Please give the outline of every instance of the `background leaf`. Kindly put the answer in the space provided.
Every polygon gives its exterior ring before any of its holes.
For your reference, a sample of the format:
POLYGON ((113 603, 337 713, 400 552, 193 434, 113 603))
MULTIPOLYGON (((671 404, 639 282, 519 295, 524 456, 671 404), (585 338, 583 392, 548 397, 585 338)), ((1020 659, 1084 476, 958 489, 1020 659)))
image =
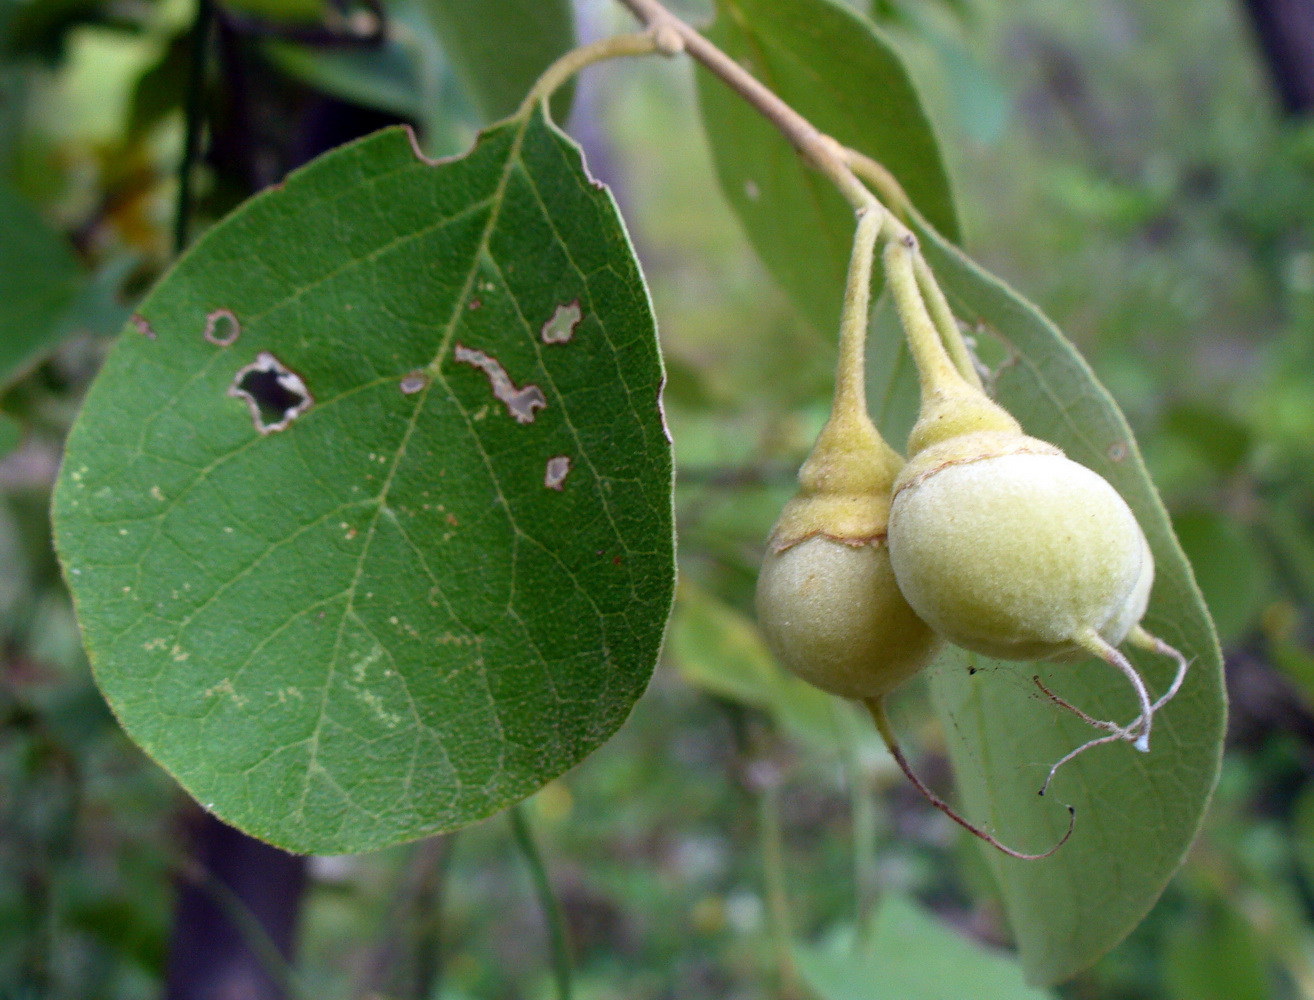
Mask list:
POLYGON ((968 997, 995 1000, 1046 1000, 1052 994, 1027 986, 1013 956, 983 948, 947 926, 904 895, 884 893, 868 927, 864 928, 858 945, 840 934, 824 945, 796 945, 795 952, 802 979, 821 1000, 961 1000, 968 997))
POLYGON ((305 22, 318 20, 324 16, 327 6, 325 0, 217 0, 223 5, 239 13, 286 22, 305 22))
POLYGON ((379 47, 366 49, 321 49, 289 43, 272 42, 265 46, 265 52, 280 69, 308 84, 346 101, 381 110, 412 120, 422 120, 425 114, 420 73, 412 52, 393 33, 379 47))
POLYGON ((1270 592, 1265 553, 1234 520, 1210 511, 1187 511, 1173 518, 1174 530, 1189 560, 1216 627, 1220 641, 1225 647, 1242 638, 1258 621, 1270 592))
POLYGON ((1173 995, 1202 1000, 1266 1000, 1274 995, 1261 946, 1252 927, 1228 900, 1216 900, 1194 921, 1175 928, 1165 956, 1166 978, 1173 995))
POLYGON ((473 822, 527 795, 609 738, 647 685, 673 593, 672 459, 659 408, 661 369, 647 294, 611 196, 589 179, 577 148, 538 113, 489 131, 465 158, 432 166, 417 159, 403 129, 388 130, 326 155, 213 228, 151 294, 102 369, 70 438, 55 501, 56 539, 98 682, 127 732, 212 812, 255 835, 295 851, 342 852, 372 848, 473 822), (252 411, 229 390, 240 383, 280 413, 300 392, 298 377, 314 402, 282 430, 257 434, 252 411))
MULTIPOLYGON (((1125 419, 1080 356, 1037 309, 969 259, 921 220, 916 223, 927 257, 961 317, 1008 352, 994 379, 996 397, 1035 435, 1060 445, 1070 457, 1106 477, 1133 508, 1154 552, 1157 576, 1145 625, 1194 661, 1183 689, 1155 720, 1151 753, 1142 755, 1126 743, 1098 747, 1064 768, 1051 789, 1050 798, 1077 807, 1077 828, 1070 842, 1044 862, 1020 862, 987 848, 1030 979, 1042 983, 1057 983, 1084 968, 1120 941, 1148 912, 1195 838, 1218 775, 1225 713, 1221 658, 1211 621, 1125 419)), ((1038 671, 1053 690, 1098 718, 1132 719, 1136 704, 1126 680, 1105 664, 1090 662, 1074 666, 1003 663, 960 652, 932 673, 933 696, 947 736, 964 807, 974 820, 987 823, 1008 844, 1035 851, 1055 842, 1067 825, 1064 810, 1035 796, 1051 763, 1094 734, 1083 723, 1038 697, 1030 677, 1038 671)), ((1130 655, 1154 692, 1163 692, 1175 671, 1169 660, 1136 652, 1130 655)))
POLYGON ((14 418, 0 411, 0 459, 14 450, 21 443, 23 432, 22 425, 14 418))
MULTIPOLYGON (((514 112, 536 79, 553 61, 576 44, 570 0, 425 0, 425 5, 451 61, 486 121, 494 121, 514 112)), ((551 101, 554 115, 564 122, 569 110, 572 86, 559 89, 551 101)))
MULTIPOLYGON (((940 229, 956 238, 958 226, 947 176, 932 129, 902 60, 882 34, 859 14, 831 0, 717 0, 718 17, 707 35, 822 131, 882 162, 899 180, 916 206, 940 229)), ((697 76, 700 105, 720 184, 764 263, 807 319, 826 335, 836 329, 854 228, 853 212, 823 177, 806 166, 776 130, 725 85, 700 68, 697 76)))
POLYGON ((0 276, 0 388, 19 376, 51 349, 68 330, 62 320, 80 291, 82 279, 81 269, 68 243, 45 223, 44 219, 9 185, 0 181, 0 276))

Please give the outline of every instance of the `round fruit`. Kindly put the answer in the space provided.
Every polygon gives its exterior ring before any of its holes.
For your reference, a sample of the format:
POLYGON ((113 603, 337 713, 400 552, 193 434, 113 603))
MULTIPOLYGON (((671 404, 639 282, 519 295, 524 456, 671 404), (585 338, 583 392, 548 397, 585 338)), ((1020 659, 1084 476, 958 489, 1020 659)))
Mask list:
POLYGON ((889 551, 882 540, 854 545, 817 534, 782 551, 768 551, 758 578, 756 601, 758 618, 770 648, 791 672, 826 692, 853 699, 880 697, 920 671, 931 659, 938 645, 934 634, 914 613, 900 593, 890 563, 889 551))
POLYGON ((891 562, 901 590, 914 610, 949 641, 991 657, 1022 660, 1078 658, 1089 654, 1091 632, 1113 647, 1121 643, 1144 612, 1154 567, 1140 527, 1127 504, 1100 475, 1065 457, 1058 448, 1025 435, 987 432, 959 436, 926 448, 906 466, 896 482, 889 529, 891 562))

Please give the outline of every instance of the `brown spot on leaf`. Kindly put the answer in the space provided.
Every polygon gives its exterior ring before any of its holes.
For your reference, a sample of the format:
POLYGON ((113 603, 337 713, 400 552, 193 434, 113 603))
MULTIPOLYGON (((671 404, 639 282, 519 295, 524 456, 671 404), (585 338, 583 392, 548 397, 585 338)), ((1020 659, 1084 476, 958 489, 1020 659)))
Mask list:
POLYGON ((560 344, 569 342, 573 337, 576 329, 582 318, 582 312, 579 301, 577 298, 569 303, 558 305, 553 314, 541 327, 541 340, 547 344, 560 344))
POLYGON ((509 414, 519 423, 533 423, 536 409, 547 407, 546 399, 537 385, 528 384, 518 389, 500 363, 483 351, 468 348, 458 342, 453 350, 456 362, 467 364, 482 370, 487 377, 495 397, 506 405, 509 414))
POLYGON ((139 332, 149 340, 155 340, 157 335, 147 320, 139 314, 134 314, 130 317, 130 321, 139 332))
POLYGON ((549 458, 546 464, 544 483, 545 487, 557 491, 563 491, 565 480, 571 468, 571 459, 567 456, 562 455, 549 458))
POLYGON ((419 370, 413 370, 405 375, 400 381, 399 386, 401 392, 406 395, 418 393, 428 385, 428 378, 424 372, 419 370))

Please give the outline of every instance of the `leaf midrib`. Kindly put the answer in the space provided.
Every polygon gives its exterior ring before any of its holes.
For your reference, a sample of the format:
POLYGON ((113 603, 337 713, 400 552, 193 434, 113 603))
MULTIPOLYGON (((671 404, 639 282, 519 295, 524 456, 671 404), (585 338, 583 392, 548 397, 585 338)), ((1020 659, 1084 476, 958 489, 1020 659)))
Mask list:
MULTIPOLYGON (((330 773, 318 764, 319 741, 326 719, 329 699, 340 657, 343 637, 348 619, 355 616, 355 597, 387 497, 427 399, 434 386, 440 384, 451 394, 450 388, 441 376, 440 368, 454 338, 461 314, 479 270, 480 259, 488 252, 489 242, 500 218, 508 184, 532 117, 527 115, 518 119, 519 127, 508 150, 495 192, 491 198, 489 215, 477 247, 471 255, 470 267, 460 293, 455 300, 436 354, 426 367, 431 376, 429 383, 416 396, 412 413, 375 499, 376 507, 370 520, 351 581, 345 592, 345 603, 336 634, 313 731, 309 739, 310 750, 299 800, 292 815, 304 822, 306 802, 314 773, 319 770, 332 782, 330 773)), ((416 712, 415 702, 403 673, 399 672, 411 712, 416 712)))

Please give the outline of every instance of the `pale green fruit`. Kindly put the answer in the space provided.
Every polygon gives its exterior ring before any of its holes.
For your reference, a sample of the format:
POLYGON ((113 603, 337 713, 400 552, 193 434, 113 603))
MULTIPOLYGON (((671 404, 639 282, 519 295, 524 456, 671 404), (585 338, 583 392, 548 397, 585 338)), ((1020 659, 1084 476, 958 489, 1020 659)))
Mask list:
POLYGON ((939 642, 929 627, 917 618, 900 593, 890 564, 886 535, 892 484, 903 463, 899 455, 887 446, 864 411, 842 408, 828 422, 799 474, 800 492, 785 506, 770 536, 757 587, 757 616, 769 647, 787 669, 822 690, 847 698, 878 698, 922 669, 933 656, 939 642))
POLYGON ((852 699, 881 697, 921 670, 932 659, 938 644, 933 632, 916 616, 898 590, 886 545, 881 541, 852 545, 819 534, 781 551, 768 550, 759 575, 756 594, 757 616, 769 646, 784 666, 804 680, 829 693, 852 699))
POLYGON ((904 467, 896 482, 889 522, 890 559, 901 590, 915 611, 948 640, 984 655, 1007 659, 1066 659, 1087 656, 1091 644, 1080 640, 1095 633, 1112 647, 1121 643, 1143 615, 1153 580, 1153 563, 1144 536, 1130 508, 1106 480, 1043 441, 1008 432, 980 432, 956 436, 925 448, 904 467))

